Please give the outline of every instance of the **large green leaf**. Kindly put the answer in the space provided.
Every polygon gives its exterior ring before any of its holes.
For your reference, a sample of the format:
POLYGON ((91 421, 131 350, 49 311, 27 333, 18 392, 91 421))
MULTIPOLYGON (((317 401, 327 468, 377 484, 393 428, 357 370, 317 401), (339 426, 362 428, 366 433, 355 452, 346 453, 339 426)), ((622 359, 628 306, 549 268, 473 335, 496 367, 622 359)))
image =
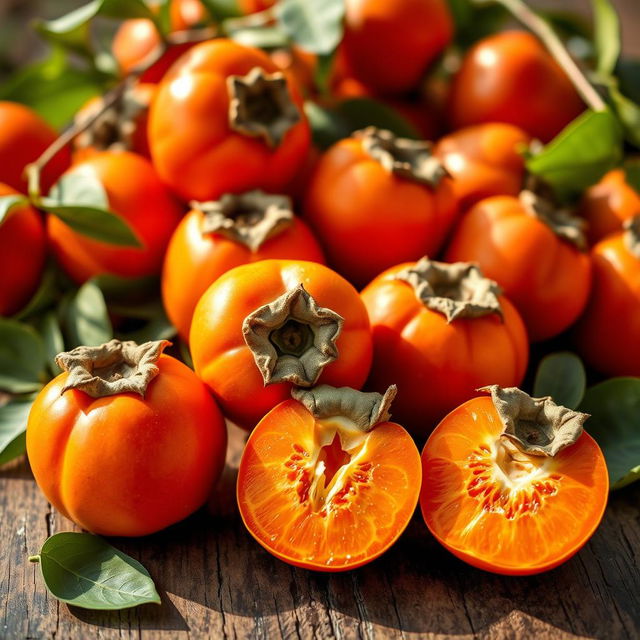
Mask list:
POLYGON ((30 392, 41 388, 45 367, 45 355, 44 346, 41 338, 33 328, 15 320, 0 317, 0 390, 18 394, 30 392))
POLYGON ((307 100, 304 104, 304 110, 311 128, 313 144, 322 150, 326 149, 341 139, 349 136, 351 131, 349 124, 343 116, 334 110, 323 107, 311 100, 307 100))
POLYGON ((304 49, 319 54, 328 54, 336 48, 343 35, 344 0, 280 0, 275 6, 275 13, 279 27, 304 49))
POLYGON ((8 217, 11 212, 14 208, 30 203, 26 196, 19 194, 8 194, 10 195, 0 196, 0 226, 8 217))
POLYGON ((28 416, 33 402, 33 397, 26 398, 15 398, 6 404, 0 407, 0 465, 3 465, 23 454, 26 448, 26 440, 25 435, 28 416))
POLYGON ((585 426, 587 430, 596 440, 602 449, 606 460, 612 489, 618 489, 640 479, 640 378, 613 378, 589 388, 579 409, 591 415, 585 426))
POLYGON ((80 288, 70 301, 65 311, 65 327, 70 349, 79 346, 98 346, 112 339, 113 332, 104 297, 99 287, 94 282, 89 281, 80 288))
POLYGON ((617 115, 623 127, 625 135, 625 139, 636 147, 640 148, 640 106, 632 100, 625 96, 619 89, 618 83, 616 78, 611 78, 609 85, 609 95, 617 115))
POLYGON ((15 319, 21 320, 36 315, 51 304, 56 297, 57 293, 57 274, 56 267, 50 262, 46 267, 36 291, 26 306, 15 315, 15 319))
POLYGON ((574 410, 580 403, 584 395, 586 386, 586 376, 584 367, 580 358, 573 353, 566 351, 549 354, 543 358, 538 367, 535 378, 533 392, 534 397, 551 396, 555 403, 574 410))
POLYGON ((86 533, 61 532, 54 535, 46 540, 38 556, 29 558, 33 561, 39 561, 46 587, 54 597, 69 604, 87 609, 106 610, 116 610, 128 608, 148 603, 160 604, 160 598, 148 571, 137 561, 113 547, 99 537, 86 533))
POLYGON ((596 51, 597 65, 597 72, 604 76, 610 75, 613 71, 616 65, 620 52, 620 26, 618 16, 614 8, 609 0, 592 0, 592 4, 594 13, 594 38, 596 51))
POLYGON ((48 311, 39 319, 37 327, 43 340, 49 369, 53 374, 58 374, 60 370, 55 360, 56 356, 65 350, 64 339, 57 315, 54 311, 48 311))

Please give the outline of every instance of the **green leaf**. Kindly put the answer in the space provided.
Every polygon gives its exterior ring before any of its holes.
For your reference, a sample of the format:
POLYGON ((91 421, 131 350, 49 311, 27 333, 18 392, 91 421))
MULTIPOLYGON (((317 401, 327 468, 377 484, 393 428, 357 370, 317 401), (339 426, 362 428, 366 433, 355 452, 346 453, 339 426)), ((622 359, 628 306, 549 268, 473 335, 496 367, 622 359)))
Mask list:
POLYGON ((535 378, 533 392, 534 397, 551 396, 555 403, 574 410, 580 403, 584 395, 586 386, 586 375, 583 363, 579 357, 573 353, 566 351, 549 354, 543 358, 538 367, 535 378))
POLYGON ((626 182, 640 194, 640 158, 632 158, 625 161, 623 166, 626 182))
POLYGON ((29 205, 29 200, 26 196, 19 194, 9 194, 11 195, 0 196, 0 226, 7 219, 12 209, 22 205, 29 205))
POLYGON ((148 603, 160 604, 160 598, 148 571, 137 561, 113 547, 99 537, 86 533, 63 532, 54 535, 46 540, 38 556, 34 558, 39 560, 44 581, 47 588, 54 597, 69 604, 87 609, 104 610, 116 610, 128 608, 148 603))
POLYGON ((619 81, 619 87, 622 93, 637 103, 640 103, 640 59, 621 58, 618 62, 615 73, 619 81))
POLYGON ((609 95, 617 115, 623 127, 625 135, 625 139, 636 147, 640 148, 640 106, 622 94, 618 87, 617 79, 611 78, 609 85, 609 95))
POLYGON ((640 416, 640 378, 613 378, 589 388, 579 409, 591 415, 585 426, 590 435, 594 437, 602 449, 608 466, 611 489, 618 489, 640 479, 640 430, 638 426, 638 416, 640 416))
POLYGON ((607 0, 592 0, 592 4, 594 15, 594 37, 597 61, 597 72, 604 76, 610 75, 613 71, 616 65, 620 52, 620 26, 618 16, 612 4, 607 0))
POLYGON ((243 13, 235 0, 200 0, 215 21, 219 23, 229 18, 234 18, 243 16, 243 13))
POLYGON ((28 417, 34 398, 28 397, 26 398, 15 398, 6 404, 0 407, 0 466, 22 455, 26 449, 26 440, 25 435, 28 417))
POLYGON ((108 209, 109 205, 106 191, 100 181, 91 172, 80 167, 64 174, 52 189, 48 197, 39 199, 38 205, 59 218, 75 231, 93 239, 114 245, 138 247, 142 246, 135 234, 123 218, 108 209))
POLYGON ((353 98, 340 102, 335 109, 346 121, 351 132, 371 126, 389 130, 398 136, 413 139, 421 139, 420 135, 414 127, 392 107, 371 98, 353 98))
POLYGON ((455 25, 454 35, 456 43, 465 49, 475 42, 500 30, 511 15, 504 7, 495 4, 485 3, 481 5, 471 0, 448 0, 449 5, 455 25))
POLYGON ((276 17, 279 27, 304 49, 319 54, 328 54, 336 48, 343 35, 344 0, 280 0, 274 7, 276 17))
POLYGON ((45 365, 45 355, 44 346, 41 338, 33 328, 15 320, 0 317, 0 389, 12 393, 21 394, 41 389, 45 365))
POLYGON ((148 341, 165 340, 169 340, 176 336, 177 330, 168 319, 164 311, 156 316, 150 319, 145 325, 138 329, 124 333, 121 333, 117 336, 122 340, 132 340, 140 344, 148 341))
POLYGON ((65 313, 66 319, 65 326, 68 340, 72 348, 79 346, 98 346, 112 339, 113 332, 104 297, 100 289, 92 280, 82 285, 70 301, 65 313))
POLYGON ((15 315, 15 319, 20 320, 31 317, 41 311, 52 303, 56 296, 57 292, 57 274, 55 266, 51 263, 48 263, 44 271, 38 288, 26 306, 15 315))
POLYGON ((348 123, 344 117, 335 111, 321 106, 315 102, 309 100, 304 103, 304 111, 311 128, 313 144, 322 150, 326 149, 341 139, 349 136, 351 131, 348 123))
POLYGON ((64 339, 57 315, 54 311, 49 311, 40 318, 37 328, 42 337, 49 368, 54 375, 57 375, 60 371, 55 359, 57 355, 65 350, 64 339))
POLYGON ((242 45, 254 47, 266 50, 284 48, 290 45, 290 41, 287 35, 282 31, 275 27, 257 27, 253 28, 244 28, 231 32, 231 38, 242 45))
POLYGON ((555 138, 538 153, 529 157, 526 164, 528 170, 550 184, 560 197, 568 199, 578 196, 585 189, 596 182, 609 170, 620 164, 622 157, 622 131, 619 123, 610 111, 595 112, 588 109, 570 124, 555 138))

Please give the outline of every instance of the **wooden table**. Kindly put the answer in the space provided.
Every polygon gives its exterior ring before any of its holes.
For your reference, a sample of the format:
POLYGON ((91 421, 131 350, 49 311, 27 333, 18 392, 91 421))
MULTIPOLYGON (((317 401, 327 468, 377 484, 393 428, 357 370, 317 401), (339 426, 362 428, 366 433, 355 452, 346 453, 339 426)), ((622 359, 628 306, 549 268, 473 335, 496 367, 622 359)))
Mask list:
POLYGON ((73 529, 73 525, 53 511, 37 488, 26 462, 15 463, 0 470, 2 509, 0 536, 2 544, 0 592, 2 611, 0 638, 102 639, 211 638, 314 638, 323 639, 418 638, 499 638, 534 637, 538 640, 583 637, 639 639, 640 635, 640 484, 613 494, 602 525, 587 546, 564 566, 541 576, 514 578, 496 576, 468 567, 438 545, 417 515, 398 543, 381 558, 360 570, 339 574, 322 574, 296 569, 270 556, 252 539, 239 518, 235 502, 235 478, 243 435, 233 427, 227 468, 206 509, 162 533, 138 540, 116 539, 112 543, 144 564, 156 582, 163 603, 117 612, 91 612, 59 603, 46 592, 38 566, 27 562, 28 555, 37 553, 48 534, 73 529))

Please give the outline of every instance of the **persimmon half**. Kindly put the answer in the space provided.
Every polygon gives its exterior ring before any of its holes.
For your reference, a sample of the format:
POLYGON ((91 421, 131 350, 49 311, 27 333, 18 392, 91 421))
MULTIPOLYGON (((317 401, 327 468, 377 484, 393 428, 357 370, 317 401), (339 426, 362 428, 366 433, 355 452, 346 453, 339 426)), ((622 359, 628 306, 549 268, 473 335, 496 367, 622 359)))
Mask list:
POLYGON ((549 398, 533 398, 516 388, 504 389, 495 386, 488 388, 492 397, 477 397, 461 405, 444 418, 432 433, 422 453, 423 483, 420 500, 423 516, 430 531, 442 545, 462 560, 481 569, 507 575, 529 575, 552 569, 570 558, 587 542, 599 524, 605 509, 609 486, 605 460, 595 440, 584 431, 582 426, 588 415, 557 405, 549 398))
POLYGON ((248 439, 239 467, 237 494, 240 513, 248 530, 265 549, 278 558, 295 566, 322 571, 341 571, 356 568, 378 557, 396 541, 412 517, 418 500, 421 478, 419 453, 408 432, 398 424, 389 421, 389 406, 395 394, 395 387, 390 387, 384 395, 322 385, 313 389, 293 389, 294 398, 280 403, 261 420, 248 439))

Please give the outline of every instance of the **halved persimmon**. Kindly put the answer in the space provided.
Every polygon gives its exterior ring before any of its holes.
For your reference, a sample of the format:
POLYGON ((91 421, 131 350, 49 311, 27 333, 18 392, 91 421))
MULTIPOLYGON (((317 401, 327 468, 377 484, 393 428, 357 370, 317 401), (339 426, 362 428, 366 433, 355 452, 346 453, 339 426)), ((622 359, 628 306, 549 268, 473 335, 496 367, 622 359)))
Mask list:
POLYGON ((600 522, 607 502, 608 478, 604 457, 594 439, 583 431, 582 424, 588 415, 556 405, 550 398, 532 398, 515 388, 505 389, 490 387, 492 397, 478 397, 468 401, 447 415, 431 434, 422 453, 423 483, 420 500, 423 516, 430 531, 442 545, 462 560, 484 570, 509 575, 528 575, 552 569, 570 558, 588 541, 600 522))
POLYGON ((248 530, 265 549, 280 559, 296 566, 323 571, 341 571, 356 568, 378 557, 395 542, 411 519, 419 497, 421 473, 419 452, 409 434, 399 425, 389 421, 388 407, 396 391, 392 386, 384 395, 322 385, 313 389, 293 389, 294 399, 284 401, 268 413, 250 434, 240 463, 237 490, 240 513, 248 530))

